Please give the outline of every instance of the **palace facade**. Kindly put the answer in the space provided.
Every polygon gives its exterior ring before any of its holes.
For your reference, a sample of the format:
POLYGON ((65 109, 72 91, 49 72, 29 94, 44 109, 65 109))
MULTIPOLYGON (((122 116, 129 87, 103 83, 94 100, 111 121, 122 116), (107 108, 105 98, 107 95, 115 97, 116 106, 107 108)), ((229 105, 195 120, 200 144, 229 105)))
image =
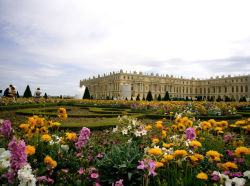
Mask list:
POLYGON ((95 99, 106 99, 107 96, 112 97, 116 99, 123 99, 132 97, 134 100, 138 94, 141 98, 146 98, 148 91, 151 91, 153 98, 156 99, 159 95, 163 98, 167 90, 171 98, 187 98, 195 100, 198 96, 205 100, 213 98, 214 100, 220 97, 224 100, 228 97, 237 101, 243 97, 250 98, 250 75, 243 75, 231 77, 229 74, 227 77, 223 76, 207 79, 202 80, 198 78, 194 78, 188 79, 181 77, 179 78, 167 75, 160 75, 156 72, 155 76, 152 72, 150 75, 136 72, 131 73, 123 72, 123 70, 119 70, 121 71, 116 73, 115 72, 87 79, 80 80, 80 87, 84 86, 89 88, 90 94, 95 99))

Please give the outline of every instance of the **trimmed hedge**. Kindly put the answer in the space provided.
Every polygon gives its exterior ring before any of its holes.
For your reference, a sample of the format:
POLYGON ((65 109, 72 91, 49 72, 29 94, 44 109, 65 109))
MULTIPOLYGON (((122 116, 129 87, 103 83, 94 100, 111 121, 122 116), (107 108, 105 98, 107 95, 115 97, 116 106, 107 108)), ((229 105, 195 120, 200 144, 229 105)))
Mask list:
POLYGON ((0 111, 3 110, 13 110, 18 109, 31 108, 35 108, 49 106, 56 106, 59 104, 55 103, 44 103, 42 104, 32 104, 18 105, 14 105, 0 106, 0 111))
POLYGON ((243 116, 244 117, 250 117, 250 112, 237 112, 237 114, 239 114, 243 116))

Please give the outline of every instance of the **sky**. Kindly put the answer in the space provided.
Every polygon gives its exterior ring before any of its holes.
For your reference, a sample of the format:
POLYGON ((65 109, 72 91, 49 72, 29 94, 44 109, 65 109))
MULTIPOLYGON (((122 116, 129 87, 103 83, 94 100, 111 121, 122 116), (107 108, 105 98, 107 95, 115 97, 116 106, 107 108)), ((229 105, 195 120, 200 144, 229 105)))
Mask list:
POLYGON ((156 73, 178 77, 182 76, 186 78, 194 77, 204 79, 212 76, 249 74, 250 70, 250 9, 250 0, 125 0, 12 0, 0 0, 0 89, 4 90, 9 84, 13 84, 21 96, 28 84, 33 93, 38 86, 42 92, 52 96, 61 95, 81 95, 83 90, 79 88, 79 80, 115 71, 116 73, 121 69, 130 72, 156 73))

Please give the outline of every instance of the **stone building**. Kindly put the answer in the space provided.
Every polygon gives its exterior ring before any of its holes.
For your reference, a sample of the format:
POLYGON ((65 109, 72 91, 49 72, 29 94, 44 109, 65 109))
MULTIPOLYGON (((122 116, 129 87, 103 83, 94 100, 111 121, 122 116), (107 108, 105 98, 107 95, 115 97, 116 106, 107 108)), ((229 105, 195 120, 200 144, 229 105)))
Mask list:
POLYGON ((186 97, 194 99, 200 97, 205 100, 213 98, 214 100, 220 97, 221 99, 225 100, 226 96, 237 101, 242 97, 250 98, 250 75, 243 75, 231 77, 230 75, 226 77, 224 76, 214 78, 212 77, 209 79, 196 79, 194 78, 188 79, 181 77, 179 78, 167 75, 160 75, 156 72, 155 76, 152 72, 150 75, 136 72, 130 73, 124 72, 121 69, 120 72, 107 74, 100 76, 82 80, 80 80, 80 87, 84 86, 89 88, 90 94, 95 99, 106 99, 107 96, 112 97, 116 99, 124 99, 126 94, 126 97, 135 99, 138 94, 141 99, 146 97, 149 90, 150 90, 155 100, 159 95, 163 98, 167 90, 169 93, 170 97, 175 98, 186 98, 186 97))

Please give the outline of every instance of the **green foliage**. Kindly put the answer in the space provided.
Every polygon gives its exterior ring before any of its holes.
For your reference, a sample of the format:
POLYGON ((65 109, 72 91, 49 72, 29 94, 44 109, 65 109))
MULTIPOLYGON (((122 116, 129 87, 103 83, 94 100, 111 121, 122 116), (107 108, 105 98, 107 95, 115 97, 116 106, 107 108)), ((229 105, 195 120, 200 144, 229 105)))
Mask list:
POLYGON ((245 97, 241 97, 239 101, 240 102, 246 102, 246 97, 244 96, 245 97))
POLYGON ((167 90, 163 99, 165 101, 170 101, 170 99, 168 91, 167 90))
POLYGON ((45 100, 46 99, 48 98, 48 97, 46 93, 44 95, 45 100))
POLYGON ((161 96, 160 93, 157 99, 157 101, 161 101, 162 99, 161 100, 161 96))
POLYGON ((140 101, 139 93, 136 98, 136 101, 140 101))
POLYGON ((153 99, 151 91, 149 91, 146 98, 147 101, 152 101, 153 99))
POLYGON ((19 92, 17 90, 17 98, 20 98, 19 92))
POLYGON ((88 87, 86 87, 83 97, 83 99, 90 99, 90 95, 88 87))
POLYGON ((97 162, 97 166, 99 170, 101 181, 106 185, 110 185, 116 181, 122 179, 124 180, 123 184, 126 185, 131 185, 140 184, 140 178, 141 174, 137 167, 139 165, 138 161, 142 159, 143 155, 143 151, 140 151, 140 149, 138 145, 130 144, 125 144, 123 145, 113 145, 109 151, 105 153, 103 159, 102 159, 97 162))
POLYGON ((108 96, 107 95, 106 100, 110 100, 110 97, 108 96))
POLYGON ((23 95, 24 98, 27 98, 32 97, 32 94, 29 86, 28 84, 23 95))

